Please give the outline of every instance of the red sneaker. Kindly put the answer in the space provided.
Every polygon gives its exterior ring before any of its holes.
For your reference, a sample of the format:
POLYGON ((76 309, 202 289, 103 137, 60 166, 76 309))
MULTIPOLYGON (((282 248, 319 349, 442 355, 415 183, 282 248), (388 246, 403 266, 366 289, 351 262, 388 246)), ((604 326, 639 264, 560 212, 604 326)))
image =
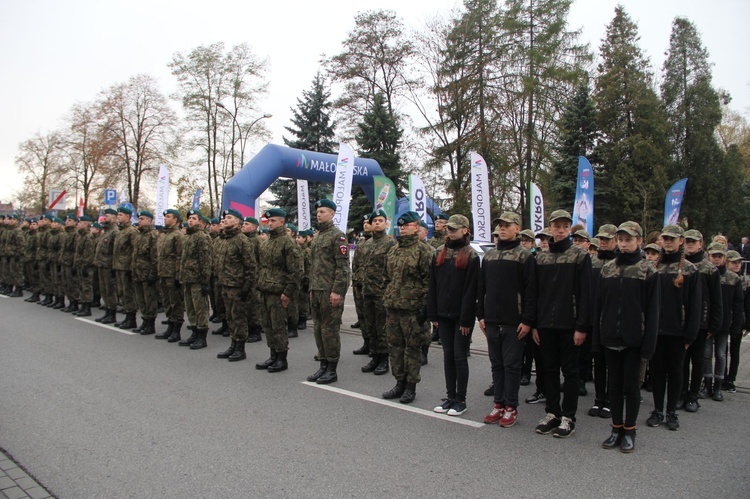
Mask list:
POLYGON ((517 422, 518 416, 518 411, 514 408, 509 406, 505 406, 504 412, 502 416, 498 422, 499 426, 507 428, 513 426, 517 422))
POLYGON ((484 423, 489 424, 494 424, 498 423, 503 416, 504 410, 501 404, 494 404, 494 408, 484 419, 484 423))

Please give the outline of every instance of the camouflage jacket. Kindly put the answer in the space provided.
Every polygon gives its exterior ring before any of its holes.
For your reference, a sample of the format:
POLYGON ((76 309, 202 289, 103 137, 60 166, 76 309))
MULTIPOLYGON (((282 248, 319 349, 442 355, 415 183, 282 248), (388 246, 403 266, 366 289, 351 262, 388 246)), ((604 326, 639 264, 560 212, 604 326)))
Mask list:
POLYGON ((396 244, 389 251, 386 258, 384 285, 384 304, 386 308, 418 312, 421 308, 426 308, 427 300, 430 266, 433 255, 427 245, 420 242, 417 234, 406 236, 399 236, 396 244))
POLYGON ((225 287, 242 288, 243 292, 250 290, 257 276, 257 261, 247 237, 243 235, 239 227, 225 229, 220 237, 223 241, 220 245, 219 261, 221 265, 217 268, 217 277, 220 284, 225 287))
POLYGON ((688 261, 683 261, 681 273, 680 271, 680 252, 662 255, 657 267, 659 275, 661 298, 661 307, 659 331, 659 335, 670 336, 682 336, 685 344, 690 344, 696 338, 700 325, 701 299, 700 274, 696 266, 688 261), (683 282, 680 287, 675 286, 674 281, 679 273, 683 274, 683 282))
POLYGON ((108 269, 112 268, 114 245, 115 238, 117 234, 117 228, 115 224, 104 224, 102 235, 96 240, 95 254, 93 263, 96 267, 108 269))
POLYGON ((50 228, 47 246, 47 261, 54 265, 58 265, 58 259, 62 243, 62 231, 60 227, 54 229, 50 228))
POLYGON ((433 232, 433 237, 427 241, 428 244, 437 250, 439 248, 445 243, 445 239, 446 235, 444 231, 437 231, 437 230, 433 232))
POLYGON ((89 229, 79 229, 76 236, 75 256, 74 263, 75 267, 79 269, 87 268, 93 265, 93 263, 96 247, 95 248, 96 243, 93 235, 89 229))
POLYGON ((343 232, 334 225, 333 220, 319 225, 319 231, 311 243, 310 291, 322 291, 334 293, 344 296, 349 286, 349 260, 348 243, 343 232))
POLYGON ((221 246, 225 240, 221 236, 222 232, 213 233, 209 232, 208 234, 211 245, 211 272, 212 276, 217 276, 222 263, 220 260, 221 251, 221 246))
POLYGON ((733 336, 740 335, 744 324, 744 298, 742 286, 742 279, 735 273, 727 269, 726 264, 718 269, 721 276, 722 297, 723 305, 723 316, 722 325, 720 329, 716 331, 716 334, 729 334, 733 336))
POLYGON ((125 222, 127 223, 121 225, 115 235, 113 250, 112 268, 116 270, 132 271, 131 267, 133 258, 133 246, 138 235, 138 231, 132 225, 130 221, 125 222))
POLYGON ((709 261, 704 251, 702 250, 698 252, 690 255, 686 255, 686 260, 694 264, 700 273, 701 293, 701 298, 700 329, 714 333, 719 331, 721 327, 723 318, 722 282, 718 269, 709 261))
POLYGON ((37 249, 38 249, 39 235, 38 229, 36 230, 32 230, 30 229, 27 234, 25 241, 24 262, 29 263, 36 261, 37 249))
POLYGON ((5 242, 5 256, 14 259, 14 261, 19 263, 24 260, 24 254, 26 247, 25 235, 20 227, 17 226, 7 231, 7 238, 5 242))
POLYGON ((37 232, 36 256, 35 258, 37 262, 47 261, 47 247, 50 234, 50 230, 49 226, 45 225, 44 226, 40 225, 37 232))
POLYGON ((368 232, 365 236, 365 240, 358 244, 352 258, 352 286, 362 286, 364 281, 364 268, 363 264, 366 259, 366 255, 372 239, 372 235, 368 232))
POLYGON ((186 235, 183 241, 182 248, 182 252, 179 265, 179 272, 176 278, 183 283, 192 284, 198 284, 202 286, 209 286, 211 277, 211 244, 210 237, 197 226, 187 228, 186 235))
MULTIPOLYGON (((250 245, 251 251, 254 256, 256 264, 256 277, 257 275, 257 265, 259 261, 260 256, 260 252, 261 240, 257 231, 252 231, 244 234, 245 235, 250 245)), ((256 283, 254 281, 252 284, 254 288, 256 283)))
POLYGON ((10 231, 9 226, 5 225, 0 225, 0 257, 7 257, 7 249, 6 249, 8 237, 10 231))
POLYGON ((73 266, 75 258, 75 245, 77 233, 77 228, 74 226, 66 226, 61 236, 61 247, 59 252, 58 263, 65 266, 73 266))
POLYGON ((158 232, 151 225, 138 226, 136 238, 135 236, 133 243, 131 265, 133 281, 144 282, 148 281, 155 282, 157 279, 158 258, 157 245, 158 232))
POLYGON ((388 252, 397 244, 395 240, 388 235, 386 231, 374 232, 372 238, 366 242, 367 247, 362 264, 362 282, 364 295, 369 296, 382 298, 385 291, 385 269, 388 252))
POLYGON ((298 257, 299 253, 295 249, 296 244, 286 235, 286 229, 283 225, 270 231, 268 240, 260 245, 260 256, 258 268, 258 274, 257 289, 262 292, 279 295, 283 294, 288 297, 292 297, 296 289, 296 283, 302 271, 302 263, 298 257))
POLYGON ((182 233, 179 226, 170 227, 165 227, 163 233, 157 240, 158 268, 158 276, 162 278, 173 278, 178 274, 183 242, 185 237, 182 233))

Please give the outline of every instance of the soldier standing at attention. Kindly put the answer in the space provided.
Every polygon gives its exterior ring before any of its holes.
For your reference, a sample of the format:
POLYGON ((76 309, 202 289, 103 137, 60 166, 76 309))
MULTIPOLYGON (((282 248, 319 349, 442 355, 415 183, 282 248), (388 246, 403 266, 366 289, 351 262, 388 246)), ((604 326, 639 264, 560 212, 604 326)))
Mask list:
POLYGON ((188 215, 188 225, 183 243, 176 281, 181 283, 184 294, 185 307, 192 332, 191 336, 185 340, 179 341, 178 346, 191 346, 200 336, 205 339, 208 329, 209 303, 209 289, 211 277, 211 244, 210 237, 203 229, 201 222, 202 214, 196 210, 189 210, 188 215))
POLYGON ((155 336, 156 339, 166 339, 170 342, 175 342, 181 339, 180 333, 184 319, 184 300, 181 282, 177 278, 183 243, 185 237, 180 230, 182 219, 178 210, 170 209, 164 211, 164 231, 157 241, 158 267, 158 275, 164 298, 164 307, 169 326, 166 331, 155 336))
MULTIPOLYGON (((249 297, 246 301, 246 313, 248 325, 248 336, 246 342, 251 343, 258 342, 262 340, 261 334, 262 328, 260 324, 259 311, 259 304, 256 282, 252 281, 249 297)), ((257 271, 257 263, 259 260, 261 242, 258 231, 259 223, 257 219, 253 217, 246 217, 241 227, 242 231, 247 238, 250 245, 252 255, 256 263, 256 273, 257 271)))
POLYGON ((372 360, 360 369, 365 373, 372 372, 377 375, 385 375, 389 369, 389 358, 385 327, 386 327, 386 311, 383 299, 385 288, 384 278, 387 255, 391 248, 396 245, 395 240, 387 235, 387 213, 380 208, 371 214, 368 221, 368 226, 371 230, 373 236, 363 244, 366 248, 361 271, 364 316, 363 335, 373 355, 372 360))
POLYGON ((38 225, 38 233, 37 248, 35 262, 38 268, 39 274, 39 283, 40 295, 42 292, 45 296, 44 299, 39 301, 38 304, 45 306, 53 302, 53 297, 51 275, 47 260, 47 248, 50 232, 50 219, 49 215, 42 215, 39 220, 38 225))
POLYGON ((295 241, 302 252, 303 258, 303 275, 300 283, 298 295, 298 313, 297 330, 305 330, 307 327, 307 318, 310 313, 309 284, 311 259, 310 245, 307 241, 307 230, 299 231, 295 241))
POLYGON ((9 289, 8 297, 23 297, 22 291, 24 282, 23 261, 25 248, 25 236, 19 225, 20 216, 11 216, 10 223, 10 228, 7 247, 8 251, 9 289))
POLYGON ((39 266, 37 260, 37 255, 39 240, 38 220, 32 217, 29 221, 29 229, 26 240, 25 257, 25 261, 26 273, 28 277, 28 282, 33 295, 28 298, 23 301, 35 303, 39 301, 41 289, 39 274, 39 266))
POLYGON ((270 350, 270 357, 263 362, 256 364, 256 369, 272 372, 279 372, 288 369, 287 358, 288 345, 286 309, 289 303, 289 297, 296 289, 295 283, 302 271, 302 263, 298 258, 298 254, 295 250, 294 243, 286 234, 285 222, 286 212, 281 209, 275 208, 266 211, 263 216, 268 219, 269 239, 260 245, 260 253, 257 288, 259 292, 259 303, 261 323, 266 336, 268 346, 270 350))
MULTIPOLYGON (((93 300, 91 306, 96 308, 105 309, 101 305, 101 296, 99 284, 99 276, 98 267, 92 264, 91 269, 93 284, 92 286, 93 290, 93 300)), ((89 230, 93 239, 94 250, 95 250, 102 233, 102 226, 97 222, 93 222, 89 230)))
POLYGON ((418 234, 420 217, 417 212, 407 211, 399 217, 397 223, 400 233, 396 245, 389 251, 386 261, 384 303, 387 311, 386 330, 392 373, 396 380, 396 386, 381 395, 384 399, 400 398, 400 403, 412 403, 416 395, 416 384, 420 381, 421 357, 421 347, 430 339, 424 335, 424 324, 428 318, 426 308, 430 266, 433 255, 426 245, 420 243, 418 234))
POLYGON ((363 346, 353 351, 353 355, 368 355, 370 352, 370 339, 368 335, 369 328, 365 325, 366 317, 366 313, 364 307, 363 282, 365 269, 363 264, 366 258, 366 254, 369 246, 372 234, 372 228, 367 216, 363 222, 364 238, 358 243, 352 258, 352 287, 356 313, 357 315, 357 322, 351 325, 352 328, 359 328, 362 332, 363 342, 363 346))
MULTIPOLYGON (((218 354, 217 358, 239 361, 246 359, 245 345, 248 335, 248 325, 246 309, 253 285, 257 277, 257 261, 247 237, 240 231, 240 224, 243 220, 242 216, 237 210, 229 209, 224 211, 224 228, 221 236, 223 240, 218 257, 218 281, 222 290, 222 297, 225 307, 226 318, 231 336, 231 343, 229 349, 218 354)), ((205 347, 205 336, 203 336, 204 343, 205 347)))
POLYGON ((446 214, 442 213, 435 216, 435 225, 432 238, 429 239, 429 243, 433 248, 437 249, 445 243, 445 239, 446 235, 445 231, 447 222, 449 218, 446 214))
POLYGON ((157 289, 158 275, 157 265, 158 261, 157 242, 158 234, 153 225, 153 214, 145 209, 137 212, 138 218, 138 234, 134 241, 132 255, 132 276, 137 306, 142 315, 142 327, 132 330, 143 335, 155 334, 155 321, 157 314, 158 293, 157 289))
MULTIPOLYGON (((436 255, 436 249, 427 241, 428 229, 427 223, 420 219, 419 236, 420 242, 428 247, 431 251, 433 257, 436 255)), ((429 342, 421 346, 421 366, 428 365, 429 342)), ((433 331, 434 327, 430 321, 426 321, 424 325, 425 332, 431 339, 431 332, 433 331)), ((469 345, 467 345, 467 356, 469 353, 469 345)))
POLYGON ((72 313, 80 317, 86 317, 91 316, 91 305, 94 299, 93 286, 93 263, 95 251, 95 244, 94 237, 91 233, 90 226, 92 219, 88 215, 83 215, 78 222, 75 251, 74 267, 79 283, 79 300, 81 304, 79 311, 72 313))
POLYGON ((303 266, 303 270, 295 283, 296 289, 294 295, 290 299, 289 305, 287 307, 287 334, 289 338, 294 338, 298 337, 297 328, 299 313, 299 300, 300 285, 301 281, 304 277, 304 253, 296 241, 298 230, 297 226, 290 223, 285 224, 287 236, 295 243, 294 247, 298 254, 297 256, 303 266))
POLYGON ((117 222, 119 229, 115 234, 113 249, 113 269, 116 273, 118 295, 122 303, 126 317, 122 322, 113 324, 123 330, 137 328, 136 317, 136 307, 132 274, 132 262, 133 246, 138 232, 131 222, 132 210, 124 206, 117 209, 117 222))
POLYGON ((54 302, 47 306, 58 310, 65 307, 64 298, 64 291, 59 258, 63 241, 63 235, 62 228, 65 223, 60 217, 54 217, 51 226, 51 233, 48 245, 48 261, 50 265, 53 282, 53 287, 56 298, 54 302))
POLYGON ((333 218, 336 212, 336 204, 327 199, 323 199, 315 203, 319 234, 314 239, 311 246, 310 291, 312 312, 314 324, 314 335, 320 358, 320 369, 306 379, 321 384, 329 384, 337 381, 337 366, 340 355, 340 328, 346 292, 349 285, 349 258, 348 245, 345 234, 334 225, 333 218))
POLYGON ((68 313, 78 310, 78 279, 74 272, 75 244, 78 219, 74 214, 67 214, 65 221, 65 226, 63 234, 61 236, 61 248, 59 254, 58 261, 61 267, 61 271, 64 295, 68 296, 69 305, 60 311, 68 313))
POLYGON ((117 304, 117 287, 116 272, 112 266, 113 260, 114 242, 117 232, 116 219, 117 211, 111 208, 104 209, 104 219, 102 223, 103 232, 96 245, 95 254, 93 264, 98 268, 99 284, 100 293, 103 299, 106 310, 105 315, 94 320, 103 324, 111 324, 117 322, 116 316, 117 304))
POLYGON ((222 335, 228 338, 229 334, 228 325, 226 321, 226 313, 221 291, 221 287, 218 281, 218 256, 221 251, 220 247, 223 242, 221 236, 224 226, 224 219, 213 218, 209 220, 209 234, 212 245, 211 252, 211 270, 210 301, 212 313, 208 320, 213 323, 222 323, 218 329, 212 331, 212 335, 222 335))

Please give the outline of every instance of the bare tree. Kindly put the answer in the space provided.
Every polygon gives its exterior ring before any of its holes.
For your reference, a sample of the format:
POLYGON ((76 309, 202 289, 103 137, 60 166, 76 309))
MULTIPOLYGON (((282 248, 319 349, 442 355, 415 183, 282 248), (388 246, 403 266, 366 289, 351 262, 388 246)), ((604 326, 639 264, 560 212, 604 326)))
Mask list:
POLYGON ((66 159, 64 151, 65 143, 61 131, 55 131, 44 134, 38 132, 31 138, 26 140, 19 145, 19 153, 15 160, 19 173, 25 177, 25 184, 18 197, 23 206, 27 206, 36 212, 41 213, 47 208, 49 190, 55 188, 65 188, 63 184, 67 170, 65 161, 66 159))

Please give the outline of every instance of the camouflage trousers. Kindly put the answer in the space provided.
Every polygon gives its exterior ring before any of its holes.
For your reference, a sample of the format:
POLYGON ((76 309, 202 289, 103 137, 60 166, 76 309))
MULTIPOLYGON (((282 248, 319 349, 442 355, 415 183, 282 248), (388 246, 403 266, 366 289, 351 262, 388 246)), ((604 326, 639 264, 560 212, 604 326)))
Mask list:
POLYGON ((112 270, 111 268, 99 267, 98 272, 99 284, 99 288, 101 296, 107 309, 116 309, 118 304, 117 295, 116 271, 112 270))
MULTIPOLYGON (((357 319, 361 325, 364 320, 366 320, 363 306, 364 304, 364 292, 362 284, 358 283, 352 283, 352 289, 357 319)), ((365 337, 365 333, 363 328, 359 328, 361 329, 363 338, 365 337)))
POLYGON ((156 282, 144 281, 133 281, 133 286, 135 293, 137 307, 144 319, 153 319, 157 317, 158 295, 156 286, 156 282))
POLYGON ((297 296, 298 296, 298 318, 306 320, 310 313, 310 296, 309 289, 303 286, 300 286, 297 296))
POLYGON ((125 313, 135 313, 137 309, 136 305, 131 271, 127 270, 116 270, 117 288, 117 292, 118 296, 122 302, 123 309, 125 313))
POLYGON ((256 289, 252 289, 247 301, 245 303, 248 327, 253 329, 261 327, 260 309, 259 298, 259 294, 256 289))
POLYGON ((208 296, 204 296, 201 291, 201 285, 196 283, 183 283, 182 287, 184 294, 184 299, 185 307, 190 324, 200 329, 208 329, 209 304, 209 300, 208 296))
POLYGON ((330 362, 335 362, 339 360, 341 347, 340 336, 340 331, 341 319, 344 307, 345 298, 343 295, 337 307, 331 307, 330 298, 331 292, 315 290, 311 292, 311 301, 312 315, 314 323, 314 335, 319 354, 321 360, 326 360, 330 362))
POLYGON ((100 291, 99 272, 99 268, 95 267, 89 267, 92 274, 92 288, 93 298, 92 302, 96 302, 98 304, 100 300, 101 296, 100 291))
POLYGON ((6 283, 11 285, 20 287, 24 285, 23 278, 24 280, 23 271, 23 264, 21 256, 12 256, 8 258, 8 273, 6 276, 6 283))
POLYGON ((222 286, 220 285, 216 276, 211 276, 211 288, 210 295, 211 309, 218 319, 224 320, 226 317, 226 308, 222 293, 222 286))
POLYGON ((28 284, 30 288, 33 293, 42 293, 39 269, 38 263, 35 259, 34 261, 28 262, 24 264, 25 272, 25 277, 28 284))
POLYGON ((53 294, 57 296, 63 295, 62 284, 61 269, 59 264, 52 262, 50 265, 50 271, 52 286, 53 294))
POLYGON ((7 284, 8 266, 8 261, 7 257, 2 256, 4 257, 0 257, 0 283, 2 283, 7 284))
POLYGON ((288 325, 292 325, 296 328, 297 323, 299 316, 299 305, 298 292, 299 288, 289 297, 289 303, 286 309, 287 317, 287 321, 288 325))
POLYGON ((79 287, 78 294, 78 300, 83 303, 92 303, 94 295, 93 289, 94 273, 92 268, 84 267, 77 267, 77 278, 79 287))
POLYGON ((227 324, 230 330, 231 338, 237 341, 244 342, 248 336, 248 324, 246 310, 246 303, 241 297, 242 289, 237 287, 222 286, 221 289, 225 310, 227 324))
POLYGON ((164 277, 160 279, 161 283, 161 288, 164 301, 164 310, 167 318, 170 322, 181 325, 184 321, 185 305, 182 285, 173 277, 164 277))
POLYGON ((362 336, 369 342, 370 351, 377 354, 384 354, 388 353, 388 344, 386 338, 386 310, 383 302, 383 298, 378 296, 363 296, 363 302, 364 320, 360 320, 360 328, 362 332, 362 336))
POLYGON ((79 301, 79 292, 77 271, 73 266, 63 265, 62 268, 62 280, 63 294, 65 294, 70 301, 79 301))
POLYGON ((417 383, 421 380, 420 376, 421 362, 421 347, 429 342, 430 338, 425 333, 425 328, 417 323, 417 311, 412 311, 392 309, 387 309, 386 332, 392 373, 396 380, 403 380, 409 383, 417 383))
POLYGON ((47 294, 54 294, 52 284, 51 270, 47 261, 41 260, 37 260, 36 263, 38 267, 39 277, 39 282, 40 292, 47 294))
POLYGON ((259 303, 261 326, 266 334, 267 344, 269 348, 275 352, 284 352, 288 350, 287 321, 287 313, 281 302, 280 294, 275 294, 263 292, 259 292, 259 303))

